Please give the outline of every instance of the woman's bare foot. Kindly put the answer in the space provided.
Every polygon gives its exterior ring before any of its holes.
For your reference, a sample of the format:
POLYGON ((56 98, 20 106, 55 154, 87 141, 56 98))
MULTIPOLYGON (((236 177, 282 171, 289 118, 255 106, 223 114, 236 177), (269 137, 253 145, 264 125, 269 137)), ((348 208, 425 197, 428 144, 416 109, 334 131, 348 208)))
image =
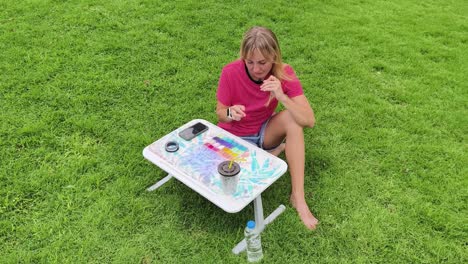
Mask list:
POLYGON ((293 195, 291 195, 290 200, 292 205, 297 211, 299 216, 303 222, 306 227, 311 230, 314 230, 318 224, 318 219, 314 217, 304 199, 301 201, 294 199, 293 195))
POLYGON ((274 149, 268 152, 276 156, 280 155, 285 149, 285 143, 281 143, 279 146, 274 149))

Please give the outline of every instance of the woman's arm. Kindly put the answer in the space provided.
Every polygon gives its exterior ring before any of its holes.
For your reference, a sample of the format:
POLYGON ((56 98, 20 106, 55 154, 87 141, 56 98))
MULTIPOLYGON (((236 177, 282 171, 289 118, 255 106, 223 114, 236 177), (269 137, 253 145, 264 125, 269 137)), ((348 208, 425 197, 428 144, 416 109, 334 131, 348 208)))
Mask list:
POLYGON ((300 125, 304 127, 313 127, 315 124, 315 118, 313 110, 310 105, 305 95, 301 95, 291 98, 285 95, 280 101, 286 109, 288 109, 293 116, 294 120, 300 125))
POLYGON ((284 93, 281 86, 281 82, 274 76, 270 76, 261 86, 261 91, 268 91, 272 93, 276 98, 279 102, 283 104, 285 108, 289 110, 293 117, 296 122, 300 125, 304 127, 313 127, 315 124, 315 118, 314 113, 305 95, 301 95, 290 98, 284 93))
POLYGON ((218 121, 226 123, 230 122, 234 120, 239 122, 242 118, 246 116, 245 112, 245 107, 242 105, 234 105, 230 107, 227 106, 223 104, 219 101, 217 101, 216 113, 218 118, 218 121), (231 117, 228 117, 227 113, 228 109, 228 107, 230 111, 231 117))

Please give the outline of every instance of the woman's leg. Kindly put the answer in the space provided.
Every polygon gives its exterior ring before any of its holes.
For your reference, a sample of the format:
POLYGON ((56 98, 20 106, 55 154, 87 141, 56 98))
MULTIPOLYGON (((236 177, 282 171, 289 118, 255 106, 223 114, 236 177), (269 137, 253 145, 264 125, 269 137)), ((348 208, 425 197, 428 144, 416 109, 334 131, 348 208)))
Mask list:
POLYGON ((276 146, 282 142, 286 138, 285 152, 291 177, 291 181, 292 191, 290 199, 292 204, 296 209, 301 219, 308 229, 314 229, 318 223, 318 221, 311 212, 305 200, 304 185, 305 149, 303 131, 303 127, 297 124, 288 110, 285 110, 272 117, 267 126, 265 132, 263 147, 267 148, 276 146))
POLYGON ((279 146, 271 150, 268 150, 268 152, 276 156, 279 156, 285 149, 285 143, 281 143, 279 146))

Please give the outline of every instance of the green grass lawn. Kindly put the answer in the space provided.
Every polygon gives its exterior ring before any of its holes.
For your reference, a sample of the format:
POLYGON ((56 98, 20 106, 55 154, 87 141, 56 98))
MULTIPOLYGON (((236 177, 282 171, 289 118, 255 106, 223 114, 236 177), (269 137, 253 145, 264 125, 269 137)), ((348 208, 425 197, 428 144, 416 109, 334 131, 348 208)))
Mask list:
POLYGON ((468 7, 467 1, 267 1, 255 4, 251 1, 187 1, 183 3, 168 1, 52 1, 40 0, 16 1, 0 0, 0 263, 246 263, 246 255, 234 256, 230 250, 242 238, 245 223, 253 217, 253 205, 236 214, 226 213, 175 179, 153 193, 144 190, 167 174, 143 158, 142 148, 193 118, 202 118, 215 123, 215 94, 221 67, 237 58, 242 33, 254 25, 268 26, 275 31, 282 47, 284 60, 293 66, 316 113, 317 125, 306 131, 306 198, 321 223, 316 231, 307 231, 289 203, 290 181, 287 173, 262 195, 266 215, 283 202, 288 209, 263 233, 264 263, 468 263, 468 173, 467 169, 468 101, 468 7))

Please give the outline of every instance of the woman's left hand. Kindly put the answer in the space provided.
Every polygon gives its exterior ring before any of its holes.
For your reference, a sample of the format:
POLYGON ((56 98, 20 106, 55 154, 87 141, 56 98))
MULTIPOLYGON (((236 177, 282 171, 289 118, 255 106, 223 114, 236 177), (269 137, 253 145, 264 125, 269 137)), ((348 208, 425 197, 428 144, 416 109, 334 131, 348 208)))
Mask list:
POLYGON ((281 102, 286 96, 283 91, 282 88, 280 80, 275 77, 276 76, 271 75, 268 79, 264 80, 263 84, 260 87, 261 90, 267 92, 271 92, 274 97, 279 101, 281 102))

